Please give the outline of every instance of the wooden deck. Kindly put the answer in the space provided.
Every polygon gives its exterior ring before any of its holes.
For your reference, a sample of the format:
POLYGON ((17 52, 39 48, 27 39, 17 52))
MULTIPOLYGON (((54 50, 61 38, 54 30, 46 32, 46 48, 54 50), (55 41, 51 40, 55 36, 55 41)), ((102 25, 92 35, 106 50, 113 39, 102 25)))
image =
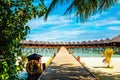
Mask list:
POLYGON ((96 79, 93 75, 92 76, 90 72, 85 69, 87 68, 85 68, 74 58, 72 54, 69 54, 69 53, 65 47, 61 47, 61 48, 58 53, 57 53, 55 57, 50 65, 39 78, 38 80, 96 80, 96 79))

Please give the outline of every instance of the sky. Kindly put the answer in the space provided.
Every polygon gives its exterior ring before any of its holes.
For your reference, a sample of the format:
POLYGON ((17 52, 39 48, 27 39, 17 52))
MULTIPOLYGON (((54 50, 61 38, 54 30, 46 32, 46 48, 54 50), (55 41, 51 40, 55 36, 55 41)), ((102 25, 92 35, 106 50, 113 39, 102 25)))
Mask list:
MULTIPOLYGON (((90 17, 88 21, 84 23, 78 22, 75 20, 77 19, 73 19, 74 16, 70 18, 67 17, 62 15, 64 8, 64 6, 57 7, 54 11, 53 10, 49 16, 47 21, 44 21, 43 17, 34 19, 28 21, 27 25, 29 25, 31 30, 30 29, 30 34, 28 34, 26 38, 27 40, 40 41, 48 41, 52 42, 59 41, 65 42, 72 41, 70 42, 76 41, 74 42, 81 41, 90 41, 103 39, 103 40, 107 38, 111 39, 116 36, 120 35, 120 10, 119 5, 120 7, 120 0, 118 3, 113 6, 113 7, 108 10, 101 13, 96 14, 90 17)), ((46 3, 44 4, 48 5, 50 4, 50 0, 48 0, 44 2, 46 3)))

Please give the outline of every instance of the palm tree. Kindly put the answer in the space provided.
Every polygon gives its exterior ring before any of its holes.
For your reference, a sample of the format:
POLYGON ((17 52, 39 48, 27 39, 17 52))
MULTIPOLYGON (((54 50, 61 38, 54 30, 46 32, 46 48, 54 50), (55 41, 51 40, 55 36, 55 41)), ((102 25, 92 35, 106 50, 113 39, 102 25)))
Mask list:
POLYGON ((119 1, 117 0, 52 0, 52 1, 49 7, 48 8, 47 13, 45 15, 45 20, 47 20, 48 16, 53 9, 59 5, 66 5, 64 4, 68 5, 67 9, 65 10, 64 15, 69 15, 74 13, 75 18, 76 16, 77 21, 85 22, 89 17, 99 12, 101 13, 102 12, 106 10, 107 10, 113 6, 111 5, 113 5, 119 1))

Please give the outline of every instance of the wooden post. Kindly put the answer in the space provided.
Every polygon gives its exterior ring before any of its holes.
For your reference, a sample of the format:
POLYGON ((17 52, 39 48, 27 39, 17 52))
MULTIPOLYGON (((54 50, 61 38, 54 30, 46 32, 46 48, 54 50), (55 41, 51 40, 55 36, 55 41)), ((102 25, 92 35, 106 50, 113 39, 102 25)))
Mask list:
POLYGON ((54 53, 54 58, 56 55, 56 53, 54 53))
POLYGON ((78 62, 80 62, 80 56, 77 57, 78 62))
POLYGON ((46 64, 44 63, 42 63, 42 70, 44 71, 46 68, 46 64))

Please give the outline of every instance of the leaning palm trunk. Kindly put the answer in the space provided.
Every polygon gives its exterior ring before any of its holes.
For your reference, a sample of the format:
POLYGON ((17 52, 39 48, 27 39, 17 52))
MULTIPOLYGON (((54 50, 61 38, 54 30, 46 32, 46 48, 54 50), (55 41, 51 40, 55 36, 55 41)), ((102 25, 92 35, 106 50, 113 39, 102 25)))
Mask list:
POLYGON ((48 8, 47 13, 45 15, 45 20, 47 20, 47 18, 51 11, 58 6, 63 5, 61 6, 68 5, 67 9, 64 11, 64 14, 67 15, 73 14, 71 15, 75 14, 74 15, 78 22, 79 21, 84 22, 90 18, 90 16, 91 16, 99 12, 100 12, 100 13, 109 9, 110 8, 120 0, 52 0, 52 1, 49 7, 48 8))
POLYGON ((108 48, 104 51, 104 55, 105 59, 102 61, 108 64, 107 66, 109 69, 110 65, 111 58, 115 51, 113 49, 109 48, 108 48))

